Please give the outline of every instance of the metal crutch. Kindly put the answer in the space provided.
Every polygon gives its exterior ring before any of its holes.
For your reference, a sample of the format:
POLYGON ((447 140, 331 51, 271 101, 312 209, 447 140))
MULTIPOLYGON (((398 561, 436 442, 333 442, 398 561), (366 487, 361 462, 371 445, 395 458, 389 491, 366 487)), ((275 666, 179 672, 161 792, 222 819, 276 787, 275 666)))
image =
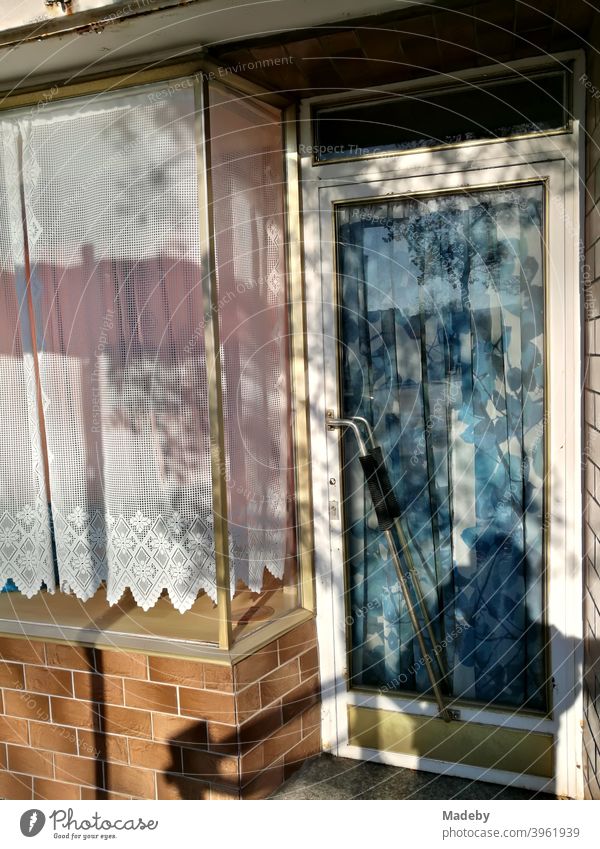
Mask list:
MULTIPOLYGON (((431 642, 436 663, 442 680, 447 681, 447 674, 441 654, 441 647, 438 643, 432 625, 426 605, 425 596, 419 576, 401 523, 399 507, 395 512, 399 514, 393 517, 394 524, 401 548, 417 599, 428 635, 431 642)), ((368 441, 373 449, 377 452, 381 466, 384 462, 380 447, 376 444, 370 423, 364 417, 352 416, 352 420, 361 424, 365 429, 368 441)), ((388 485, 391 491, 391 485, 388 480, 388 485)))
MULTIPOLYGON (((380 530, 384 532, 407 608, 438 708, 439 716, 449 723, 454 717, 446 706, 437 680, 434 673, 412 600, 407 580, 405 576, 392 532, 392 528, 400 514, 399 507, 393 494, 384 464, 380 448, 376 447, 368 450, 355 420, 351 418, 335 418, 329 415, 326 420, 328 428, 349 428, 354 433, 359 449, 359 456, 373 502, 380 530)), ((427 611, 423 604, 422 613, 426 624, 433 633, 427 611)), ((403 532, 399 537, 405 556, 407 548, 403 532)), ((359 420, 366 425, 372 443, 372 434, 369 426, 363 418, 359 420)), ((433 647, 435 652, 436 642, 434 638, 433 647)), ((440 662, 436 652, 436 659, 439 666, 440 662)), ((420 585, 418 578, 415 587, 420 585)))

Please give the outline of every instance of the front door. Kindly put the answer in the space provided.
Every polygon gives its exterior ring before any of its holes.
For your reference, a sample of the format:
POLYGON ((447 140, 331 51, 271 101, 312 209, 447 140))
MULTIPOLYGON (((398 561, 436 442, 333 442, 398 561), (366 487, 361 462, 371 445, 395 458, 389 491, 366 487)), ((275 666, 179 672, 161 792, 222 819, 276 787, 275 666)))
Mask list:
POLYGON ((330 566, 320 569, 321 599, 327 598, 327 610, 319 609, 326 741, 339 754, 577 795, 576 665, 568 602, 577 593, 566 509, 569 444, 565 413, 575 372, 569 377, 569 288, 573 282, 565 220, 563 164, 552 161, 530 165, 326 185, 318 190, 323 369, 312 359, 312 376, 320 374, 324 390, 313 402, 313 434, 322 433, 323 462, 314 464, 316 503, 326 504, 327 521, 317 521, 317 552, 326 535, 330 566), (327 429, 326 416, 366 420, 382 453, 401 514, 401 527, 422 586, 431 630, 418 618, 426 643, 420 643, 364 478, 353 432, 327 429), (448 723, 438 715, 425 655, 454 718, 448 723))

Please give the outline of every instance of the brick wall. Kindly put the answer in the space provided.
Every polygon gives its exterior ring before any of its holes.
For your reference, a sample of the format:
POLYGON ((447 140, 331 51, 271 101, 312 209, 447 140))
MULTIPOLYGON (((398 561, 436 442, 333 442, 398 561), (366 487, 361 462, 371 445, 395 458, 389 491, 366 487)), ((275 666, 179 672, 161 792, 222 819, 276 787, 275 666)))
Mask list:
MULTIPOLYGON (((586 137, 585 268, 586 287, 585 310, 586 334, 585 426, 584 443, 585 447, 584 604, 584 777, 586 798, 600 799, 600 461, 600 213, 598 205, 600 201, 600 60, 590 51, 587 60, 588 83, 586 117, 586 137)), ((600 27, 597 20, 592 30, 591 43, 600 49, 600 27)))
POLYGON ((16 799, 219 799, 262 798, 268 795, 309 756, 321 751, 318 664, 314 621, 306 622, 233 667, 185 660, 0 637, 0 797, 16 799))

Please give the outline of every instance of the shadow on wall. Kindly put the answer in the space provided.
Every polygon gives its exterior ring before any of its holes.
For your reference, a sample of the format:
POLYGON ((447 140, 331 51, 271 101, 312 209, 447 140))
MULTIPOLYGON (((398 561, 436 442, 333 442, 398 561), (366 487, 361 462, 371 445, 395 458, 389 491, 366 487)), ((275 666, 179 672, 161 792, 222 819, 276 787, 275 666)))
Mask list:
MULTIPOLYGON (((133 741, 147 752, 150 767, 157 772, 158 798, 199 800, 240 798, 240 785, 242 798, 265 798, 277 789, 285 779, 289 778, 315 750, 303 754, 297 743, 297 726, 307 705, 316 705, 316 700, 299 700, 293 707, 296 716, 282 726, 281 709, 276 703, 237 726, 179 717, 183 730, 175 736, 161 739, 160 732, 154 734, 154 742, 140 739, 133 741), (286 751, 295 752, 294 756, 283 758, 280 753, 286 751), (214 733, 215 728, 220 732, 217 738, 214 733)), ((107 751, 103 709, 104 694, 101 667, 97 666, 99 673, 94 679, 93 697, 97 707, 96 723, 94 731, 97 758, 96 789, 88 788, 95 798, 104 798, 117 790, 111 779, 111 770, 122 766, 110 761, 111 752, 107 751)), ((600 640, 588 648, 587 686, 584 707, 587 714, 594 710, 594 716, 587 726, 597 727, 599 703, 594 697, 594 676, 600 676, 600 640)), ((561 694, 559 682, 554 688, 555 720, 570 709, 579 695, 582 683, 581 668, 577 662, 576 687, 561 694)), ((410 731, 397 741, 398 750, 415 751, 424 759, 429 754, 423 748, 423 729, 417 736, 410 731)), ((595 741, 587 733, 584 737, 584 769, 593 761, 595 741)), ((323 704, 331 710, 335 689, 332 682, 326 682, 322 689, 323 704)), ((554 649, 560 652, 564 635, 553 630, 551 638, 554 649)), ((545 793, 556 793, 555 784, 551 779, 544 788, 545 793)), ((443 727, 450 738, 457 726, 451 724, 443 727)), ((478 781, 490 781, 484 769, 478 781)), ((311 721, 318 727, 318 707, 311 721)), ((384 744, 390 749, 388 732, 384 744)), ((378 726, 373 726, 374 735, 378 734, 378 726)), ((490 735, 492 742, 495 731, 491 728, 490 735)))
MULTIPOLYGON (((112 676, 119 674, 112 667, 106 677, 102 650, 85 649, 88 665, 97 672, 91 676, 93 711, 93 729, 85 734, 96 761, 95 787, 86 787, 86 798, 120 798, 123 792, 121 772, 130 770, 132 783, 138 780, 143 785, 142 777, 133 775, 138 770, 147 778, 156 772, 156 798, 201 800, 267 797, 300 767, 306 758, 320 752, 320 720, 318 658, 315 650, 307 649, 306 634, 300 626, 289 633, 286 647, 301 668, 306 660, 305 675, 288 685, 284 665, 279 664, 280 640, 272 649, 268 646, 260 651, 258 678, 271 682, 267 705, 261 709, 255 666, 251 664, 232 677, 218 666, 190 661, 188 669, 177 669, 177 660, 160 668, 159 681, 138 681, 148 692, 148 702, 135 706, 153 713, 152 733, 148 736, 123 726, 139 712, 111 699, 112 676), (180 712, 166 713, 159 701, 161 689, 173 689, 180 686, 179 705, 185 693, 190 702, 180 712), (266 655, 274 651, 272 664, 266 655)), ((123 614, 116 608, 110 608, 95 623, 102 633, 123 614)), ((148 798, 149 787, 139 791, 139 798, 148 798)), ((314 646, 314 624, 311 620, 310 626, 314 646)))
MULTIPOLYGON (((242 798, 264 798, 272 793, 304 763, 305 757, 285 766, 282 772, 280 762, 274 755, 277 745, 272 735, 277 729, 276 710, 270 714, 266 712, 245 723, 236 731, 224 736, 207 752, 205 743, 207 723, 201 720, 170 740, 171 759, 163 774, 163 786, 170 787, 163 798, 200 799, 213 798, 204 782, 218 785, 224 792, 223 798, 236 796, 238 791, 236 753, 240 752, 239 767, 242 785, 251 788, 249 795, 242 793, 242 798), (252 790, 259 777, 266 793, 253 796, 252 790)), ((558 683, 554 681, 553 694, 555 708, 554 717, 558 725, 561 715, 570 710, 581 693, 582 682, 581 665, 571 654, 576 670, 576 687, 561 694, 558 683)), ((588 649, 596 655, 588 664, 585 711, 595 711, 594 725, 599 723, 600 702, 592 700, 593 675, 600 676, 600 640, 588 649)), ((405 733, 397 742, 398 750, 410 752, 421 749, 418 758, 436 757, 422 750, 424 736, 422 730, 417 733, 405 733)), ((322 685, 322 703, 332 711, 335 689, 331 681, 322 685)), ((593 741, 584 736, 584 771, 589 760, 593 763, 593 741)), ((560 652, 564 635, 553 629, 549 638, 554 651, 560 652)), ((551 778, 540 792, 554 795, 556 791, 555 781, 551 778)), ((495 769, 492 765, 483 770, 476 783, 490 781, 489 773, 495 769)), ((456 723, 444 727, 450 739, 456 729, 456 723)), ((489 740, 493 747, 496 728, 490 728, 489 740)), ((448 698, 446 703, 458 707, 458 701, 448 698)), ((386 730, 384 745, 389 749, 389 734, 386 730)), ((375 737, 378 733, 378 726, 374 726, 375 737)), ((540 714, 540 724, 545 720, 540 714)), ((594 744, 600 747, 600 739, 594 744)), ((587 783, 587 771, 583 772, 587 783)), ((574 651, 581 649, 579 643, 574 651)), ((468 752, 465 759, 468 763, 468 752)))

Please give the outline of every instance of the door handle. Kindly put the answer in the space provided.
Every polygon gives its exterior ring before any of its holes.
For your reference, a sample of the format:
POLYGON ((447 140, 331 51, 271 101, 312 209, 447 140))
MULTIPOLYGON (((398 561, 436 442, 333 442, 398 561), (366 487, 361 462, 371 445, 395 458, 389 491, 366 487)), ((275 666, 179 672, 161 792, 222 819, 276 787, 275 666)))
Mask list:
MULTIPOLYGON (((355 417, 339 418, 334 417, 332 411, 328 411, 326 418, 327 427, 331 430, 349 428, 354 434, 358 444, 360 457, 366 457, 369 453, 364 440, 357 424, 355 417)), ((365 420, 359 419, 361 421, 365 420)))
POLYGON ((335 418, 328 415, 326 421, 330 429, 340 429, 349 428, 354 434, 357 440, 359 448, 359 458, 373 503, 378 523, 379 529, 385 531, 393 527, 395 520, 402 515, 385 465, 382 449, 375 444, 370 424, 362 417, 335 418), (371 445, 368 449, 357 423, 361 423, 367 432, 367 438, 371 445))
POLYGON ((367 419, 361 416, 349 416, 342 418, 335 417, 333 410, 327 410, 326 417, 326 422, 330 430, 347 426, 351 428, 355 434, 359 444, 359 448, 367 452, 366 443, 370 443, 373 447, 375 444, 373 433, 371 426, 367 419), (367 438, 366 442, 362 439, 362 435, 358 429, 358 424, 363 426, 367 434, 367 438))

